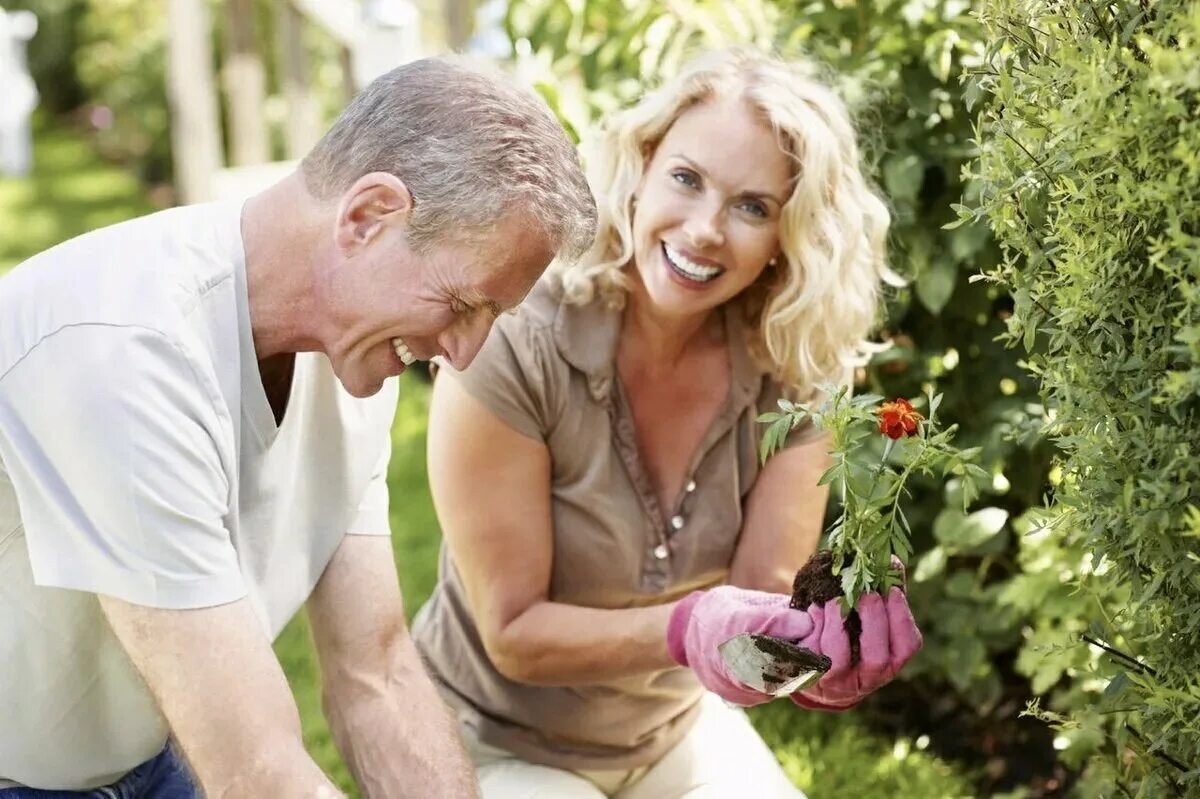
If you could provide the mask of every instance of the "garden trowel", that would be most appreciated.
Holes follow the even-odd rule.
[[[832,665],[830,659],[785,640],[764,634],[741,633],[719,645],[718,650],[731,675],[752,689],[777,697],[789,695],[808,686],[820,678]]]

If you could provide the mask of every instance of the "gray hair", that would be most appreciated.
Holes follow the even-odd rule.
[[[472,238],[489,231],[508,211],[525,211],[542,227],[554,250],[570,258],[589,247],[595,232],[596,208],[581,167],[577,151],[543,100],[500,74],[490,74],[456,60],[429,57],[400,66],[374,80],[353,101],[300,164],[308,190],[320,200],[333,200],[363,175],[373,172],[391,173],[405,182],[415,201],[407,236],[418,251],[450,235]]]

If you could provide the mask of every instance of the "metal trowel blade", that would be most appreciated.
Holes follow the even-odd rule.
[[[775,697],[787,696],[817,681],[832,665],[828,658],[785,640],[762,634],[741,633],[719,645],[718,650],[730,674],[749,687]]]

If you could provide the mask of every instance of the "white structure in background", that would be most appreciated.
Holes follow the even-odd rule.
[[[34,83],[29,73],[26,58],[26,43],[35,35],[38,25],[36,16],[30,11],[7,12],[0,8],[0,173],[16,176],[25,175],[32,168],[32,141],[31,116],[37,104],[38,94]]]
[[[363,88],[373,79],[395,67],[422,57],[419,11],[412,0],[362,0],[361,4],[342,0],[292,0],[296,8],[311,21],[321,26],[350,51],[354,84],[359,89]]]
[[[351,48],[355,84],[361,89],[377,77],[400,65],[417,59],[423,56],[420,45],[420,21],[418,9],[410,0],[364,0],[361,14],[362,18],[360,32]]]
[[[467,45],[467,49],[470,53],[500,61],[508,59],[513,53],[512,45],[504,26],[508,6],[506,0],[487,0],[477,8],[474,21],[474,32]]]
[[[396,67],[425,56],[420,43],[420,19],[417,7],[411,0],[363,0],[362,4],[338,0],[291,0],[298,11],[307,19],[323,28],[348,50],[354,87],[360,90],[377,77]],[[217,169],[212,176],[212,197],[219,199],[241,199],[251,195],[285,176],[297,165],[295,161],[287,161]]]

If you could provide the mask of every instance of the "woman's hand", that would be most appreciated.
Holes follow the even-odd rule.
[[[751,706],[770,701],[774,697],[746,686],[728,672],[718,648],[724,642],[742,633],[761,633],[792,641],[810,638],[816,627],[809,613],[789,608],[789,596],[726,586],[720,586],[704,591],[696,591],[679,601],[672,613],[667,629],[667,645],[672,657],[682,665],[689,666],[708,690],[737,705]]]
[[[834,665],[814,685],[792,695],[793,702],[806,708],[841,712],[853,706],[867,695],[893,679],[900,669],[922,646],[922,638],[902,590],[893,586],[886,598],[877,593],[866,594],[860,599],[857,609],[861,623],[859,663],[851,665],[850,645],[838,599],[831,599],[822,606],[811,605],[806,614],[814,625],[812,630],[798,641],[799,645],[830,658]]]

